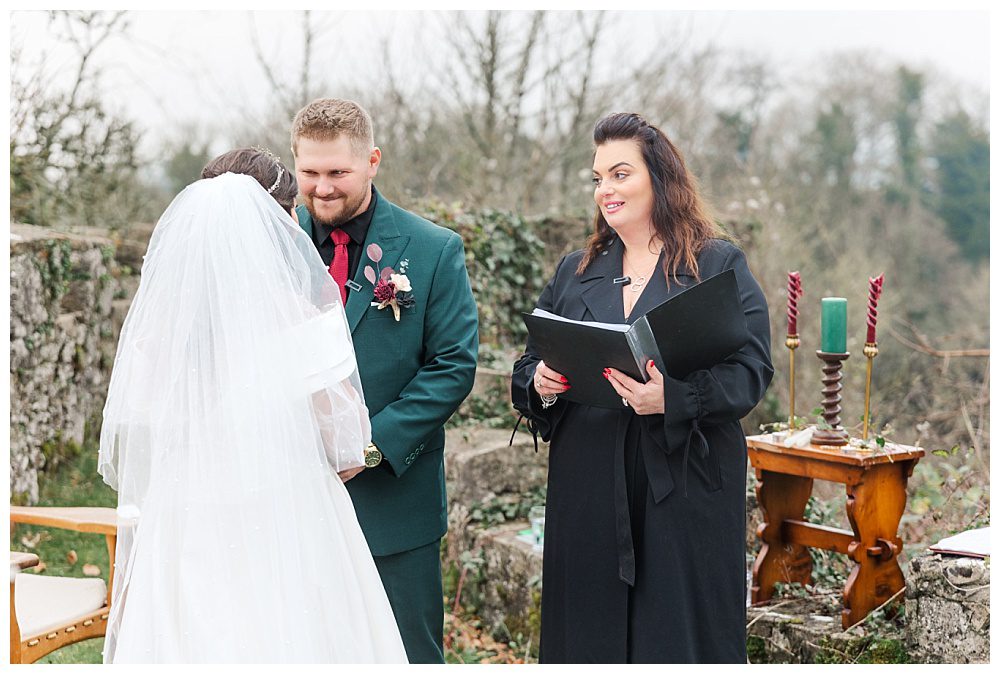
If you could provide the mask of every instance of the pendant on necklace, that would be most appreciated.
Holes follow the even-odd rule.
[[[647,280],[645,276],[641,276],[634,280],[630,286],[631,291],[636,293],[640,292]]]

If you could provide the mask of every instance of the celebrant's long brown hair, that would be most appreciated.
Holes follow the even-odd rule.
[[[665,247],[664,271],[668,285],[682,263],[698,278],[697,255],[708,240],[724,236],[722,231],[709,215],[698,191],[697,179],[688,171],[681,153],[660,130],[635,113],[612,113],[598,121],[594,129],[593,140],[596,147],[613,140],[633,140],[639,143],[643,159],[650,176],[654,195],[652,217],[654,231]],[[598,205],[595,210],[593,230],[576,273],[581,274],[614,239],[617,233],[608,225]]]

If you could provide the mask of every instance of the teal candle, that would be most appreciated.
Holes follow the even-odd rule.
[[[821,351],[829,353],[846,353],[847,329],[847,299],[838,297],[826,297],[821,300],[822,309],[821,314]]]

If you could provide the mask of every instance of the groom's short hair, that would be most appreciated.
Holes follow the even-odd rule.
[[[374,141],[371,117],[366,110],[353,101],[333,98],[321,98],[310,103],[299,111],[293,120],[291,132],[291,144],[293,155],[297,153],[298,138],[304,138],[321,141],[333,140],[345,134],[358,154],[368,154],[374,146]]]

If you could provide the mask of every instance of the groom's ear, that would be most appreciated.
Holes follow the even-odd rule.
[[[373,178],[376,176],[381,160],[381,152],[378,147],[374,147],[371,151],[368,161],[369,163],[369,171],[370,173],[369,178]]]

